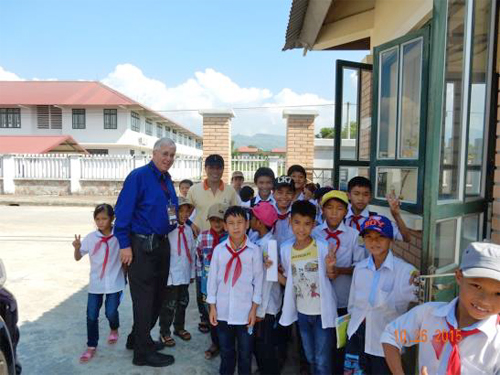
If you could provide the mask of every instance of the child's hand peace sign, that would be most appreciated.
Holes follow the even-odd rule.
[[[75,234],[75,239],[72,243],[73,246],[75,250],[80,250],[81,246],[81,236]]]

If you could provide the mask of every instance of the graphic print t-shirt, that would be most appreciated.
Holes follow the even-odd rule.
[[[293,284],[296,297],[297,311],[306,315],[320,315],[321,311],[319,285],[318,266],[318,249],[315,241],[312,241],[310,245],[302,250],[298,250],[293,247],[291,256]]]

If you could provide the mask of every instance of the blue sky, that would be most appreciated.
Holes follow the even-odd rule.
[[[161,82],[170,93],[162,100],[145,103],[156,109],[181,109],[208,106],[236,107],[241,106],[313,104],[316,98],[320,102],[333,102],[334,90],[334,67],[336,58],[359,61],[367,52],[310,52],[303,58],[301,50],[282,52],[291,0],[244,1],[240,0],[124,1],[106,0],[26,1],[2,0],[0,10],[4,16],[0,25],[0,68],[23,79],[102,80],[136,99],[149,100],[146,86],[140,82]],[[189,101],[188,83],[192,80],[197,84],[195,91],[207,89],[217,91],[219,78],[223,80],[238,94],[203,93],[204,100]],[[252,116],[261,110],[237,116],[233,123],[233,133],[248,133],[248,126]],[[285,127],[276,119],[254,129],[277,134],[283,133]],[[182,117],[172,114],[176,119],[186,121],[200,133],[201,120],[192,115]],[[181,102],[166,97],[177,98],[174,88],[181,88],[186,98]],[[123,81],[132,76],[130,69],[136,73],[135,85]],[[123,69],[111,78],[120,65]],[[235,95],[239,100],[226,99]],[[209,80],[210,84],[200,83]]]

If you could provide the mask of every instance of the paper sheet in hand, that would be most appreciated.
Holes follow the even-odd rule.
[[[347,340],[347,330],[349,322],[351,318],[350,314],[346,314],[346,315],[341,316],[336,319],[336,331],[337,345],[337,349],[339,349],[346,346]]]
[[[275,240],[270,240],[269,239],[267,253],[268,251],[268,257],[272,262],[272,263],[271,267],[267,269],[266,275],[266,279],[267,281],[276,282],[278,281],[278,262],[277,241]]]

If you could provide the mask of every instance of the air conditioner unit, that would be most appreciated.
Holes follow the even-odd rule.
[[[139,145],[145,145],[143,146],[147,145],[147,140],[145,138],[141,137],[139,137],[138,140]]]

